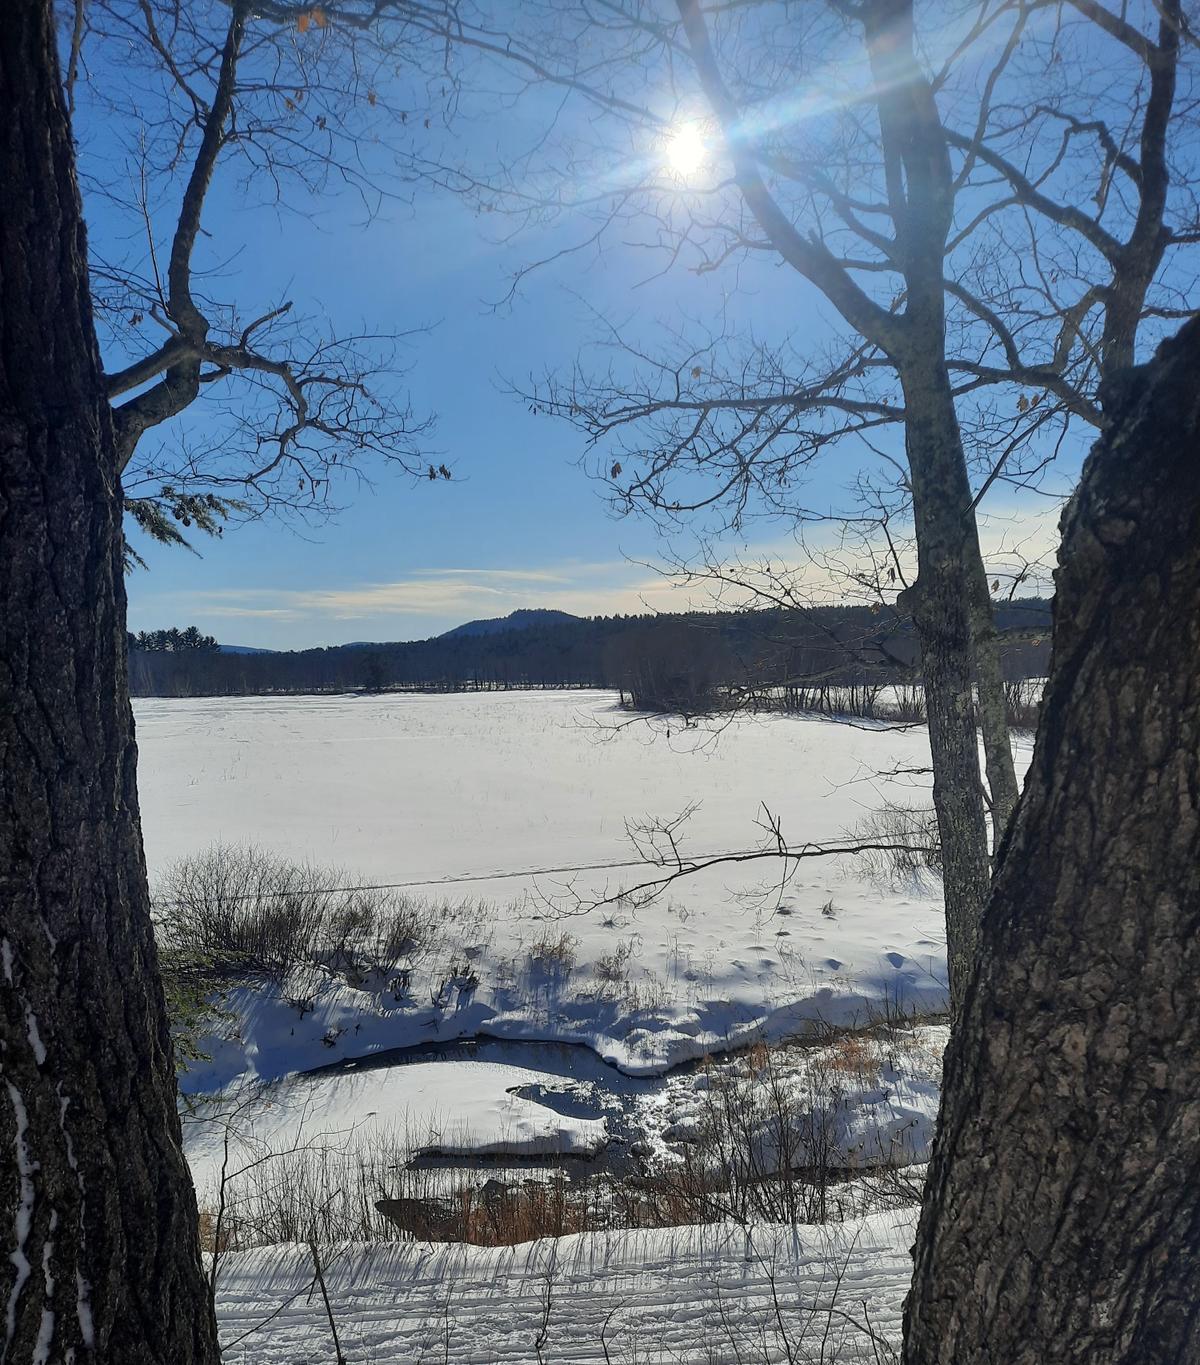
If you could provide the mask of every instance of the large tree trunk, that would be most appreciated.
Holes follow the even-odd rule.
[[[126,683],[119,482],[87,291],[85,243],[55,49],[50,0],[9,0],[0,29],[0,337],[0,1252],[0,1360],[18,1365],[92,1359],[116,1365],[186,1365],[218,1359],[200,1263],[194,1197],[181,1152],[171,1051],[151,929],[135,789],[136,755]]]
[[[907,1307],[905,1365],[1143,1365],[1200,1360],[1200,698],[1200,322],[1196,320],[1141,373],[1089,460],[1065,521],[1057,584],[1053,662],[1034,759],[1000,862],[983,927],[980,964],[949,1053],[938,1139],[918,1238],[914,1286]]]

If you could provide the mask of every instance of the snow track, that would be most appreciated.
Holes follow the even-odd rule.
[[[899,1339],[916,1213],[910,1210],[827,1227],[717,1226],[581,1235],[496,1249],[451,1244],[349,1245],[332,1253],[325,1274],[344,1353],[351,1365],[537,1365],[684,1365],[745,1365],[809,1359],[844,1365],[888,1360]],[[331,1335],[307,1248],[287,1246],[228,1256],[221,1267],[218,1310],[226,1365],[316,1365],[334,1359]]]

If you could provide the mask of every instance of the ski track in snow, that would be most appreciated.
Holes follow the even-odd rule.
[[[912,1210],[824,1227],[753,1226],[748,1232],[728,1225],[574,1236],[499,1249],[420,1243],[378,1247],[352,1245],[333,1252],[325,1272],[344,1353],[351,1365],[536,1365],[542,1332],[545,1365],[604,1365],[606,1344],[610,1365],[732,1365],[806,1359],[825,1337],[825,1360],[866,1365],[877,1357],[864,1325],[894,1346],[899,1340],[903,1298],[908,1286],[916,1212]],[[221,1265],[219,1321],[226,1365],[317,1365],[333,1358],[331,1335],[307,1248],[291,1246],[231,1255]]]

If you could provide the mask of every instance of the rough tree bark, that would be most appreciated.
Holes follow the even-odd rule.
[[[179,1365],[217,1361],[215,1335],[200,1265],[194,1196],[181,1152],[171,1051],[152,935],[135,788],[135,750],[125,674],[125,612],[116,449],[103,387],[87,284],[85,243],[49,0],[9,0],[0,29],[0,316],[0,1361]]]
[[[1126,385],[1065,518],[1057,581],[1053,662],[1033,763],[1000,861],[982,932],[980,963],[949,1053],[938,1139],[918,1238],[914,1286],[907,1305],[905,1365],[1139,1365],[1200,1360],[1200,1015],[1195,994],[1200,971],[1200,384],[1200,324],[1190,324]]]

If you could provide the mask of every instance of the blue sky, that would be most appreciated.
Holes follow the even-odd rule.
[[[271,521],[232,528],[220,542],[195,538],[200,556],[136,541],[150,569],[133,573],[128,583],[131,629],[191,622],[229,642],[288,648],[361,639],[421,638],[478,615],[502,615],[518,606],[555,606],[585,615],[684,604],[668,598],[659,575],[643,567],[664,549],[650,526],[612,514],[600,485],[581,467],[585,438],[563,422],[533,414],[505,386],[568,364],[597,330],[592,308],[648,325],[721,307],[724,282],[682,273],[649,283],[646,256],[614,245],[599,259],[577,256],[533,273],[511,305],[495,309],[514,270],[581,234],[565,224],[546,234],[526,233],[504,247],[488,241],[490,223],[452,195],[427,192],[412,207],[360,226],[348,201],[319,226],[260,211],[235,213],[238,236],[246,242],[243,289],[256,299],[296,298],[299,311],[325,313],[347,326],[431,327],[407,349],[413,406],[436,416],[430,449],[454,465],[455,481],[431,484],[380,467],[332,523],[292,529]],[[761,303],[784,311],[814,302],[788,280],[786,291]],[[784,528],[758,524],[732,546],[778,542]],[[808,495],[833,502],[841,496],[841,479],[817,477]]]
[[[231,179],[219,171],[206,220],[224,243],[241,246],[220,285],[252,315],[287,297],[299,313],[326,315],[339,327],[430,328],[410,342],[407,384],[414,406],[437,417],[429,449],[454,467],[454,482],[415,482],[383,467],[370,472],[373,486],[346,490],[344,511],[334,521],[299,529],[268,521],[231,528],[222,540],[195,539],[199,556],[134,540],[148,566],[128,579],[130,629],[194,624],[225,642],[277,648],[428,637],[472,617],[501,615],[522,606],[554,606],[582,614],[681,608],[690,601],[646,564],[660,559],[665,548],[645,522],[612,515],[599,484],[580,467],[585,438],[565,424],[533,413],[504,386],[569,364],[597,332],[596,313],[628,324],[636,334],[714,316],[726,306],[761,333],[818,341],[829,334],[824,306],[795,276],[774,265],[743,273],[735,295],[727,272],[696,276],[678,267],[659,279],[646,252],[612,240],[602,254],[574,253],[530,275],[510,305],[495,309],[513,272],[587,235],[587,225],[567,219],[496,242],[501,226],[452,195],[417,187],[412,201],[363,224],[353,196],[334,196],[281,219],[273,210],[246,207]],[[1052,542],[1053,514],[1043,504],[999,508],[985,542],[1027,538],[1039,554]],[[845,507],[847,485],[867,453],[860,449],[818,465],[803,492],[810,508]],[[760,520],[723,545],[729,553],[787,555],[787,527]],[[468,119],[457,134],[459,154],[486,157],[495,150],[495,133]],[[103,200],[89,198],[85,206],[94,237],[112,230]],[[161,205],[168,225],[174,200]]]
[[[503,295],[508,274],[542,247],[528,238],[504,250],[488,246],[478,219],[460,200],[430,196],[410,215],[310,233],[294,225],[275,237],[273,224],[255,225],[250,252],[279,275],[279,292],[311,300],[309,311],[326,311],[348,324],[431,325],[430,333],[413,339],[407,383],[415,406],[437,416],[430,449],[454,465],[455,481],[429,484],[381,467],[332,523],[293,530],[271,521],[232,528],[221,541],[194,540],[202,557],[137,542],[150,567],[129,578],[131,629],[191,621],[227,641],[289,647],[364,639],[420,638],[477,615],[499,615],[522,605],[551,605],[584,614],[640,609],[643,596],[658,598],[662,584],[638,562],[657,557],[661,548],[653,531],[638,520],[613,516],[598,485],[580,466],[585,438],[562,422],[533,414],[504,385],[569,362],[595,327],[581,294],[618,313],[658,307],[672,317],[675,291],[703,293],[693,280],[637,290],[631,262],[616,250],[584,272],[579,261],[534,275],[512,305],[497,312],[488,302]]]

